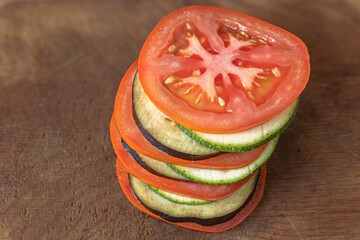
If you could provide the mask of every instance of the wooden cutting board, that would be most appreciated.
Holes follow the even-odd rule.
[[[338,1],[334,0],[312,1],[295,0],[257,1],[250,0],[240,1],[148,1],[134,0],[112,1],[4,1],[0,2],[0,239],[253,239],[360,239],[360,145],[360,66],[360,1]],[[114,99],[120,79],[137,56],[147,35],[160,19],[174,9],[191,4],[205,4],[222,6],[252,15],[279,26],[297,35],[307,44],[311,57],[312,71],[310,81],[303,95],[296,119],[281,138],[277,150],[268,164],[268,177],[263,199],[252,215],[236,228],[221,234],[210,234],[184,229],[161,222],[138,211],[127,201],[118,184],[115,171],[115,158],[109,137],[109,125]]]

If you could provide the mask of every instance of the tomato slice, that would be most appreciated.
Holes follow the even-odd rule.
[[[110,127],[112,134],[121,136],[130,147],[137,152],[154,159],[172,164],[196,168],[213,169],[225,170],[245,167],[257,159],[266,148],[267,144],[251,151],[239,153],[225,153],[203,160],[191,161],[178,158],[169,155],[159,150],[149,143],[138,128],[133,118],[132,91],[133,80],[137,69],[137,62],[134,62],[121,81],[115,101],[115,107],[113,119],[111,121]]]
[[[232,133],[242,131],[257,126],[278,114],[293,102],[303,90],[308,80],[310,72],[309,57],[306,47],[300,39],[284,30],[255,18],[235,11],[211,6],[191,6],[176,10],[161,20],[147,38],[142,48],[139,59],[139,74],[141,83],[146,93],[156,106],[166,115],[183,126],[193,130],[209,133]]]
[[[132,204],[140,210],[145,213],[151,216],[168,223],[187,228],[205,232],[213,232],[213,233],[226,231],[236,226],[242,222],[256,207],[260,201],[262,197],[264,190],[266,175],[266,166],[262,167],[261,175],[256,189],[251,199],[241,211],[231,219],[223,223],[218,224],[210,226],[203,226],[196,223],[188,222],[184,222],[178,223],[166,221],[166,220],[148,210],[136,197],[133,192],[129,181],[128,174],[125,169],[121,162],[118,159],[116,162],[116,169],[119,183],[125,195]]]

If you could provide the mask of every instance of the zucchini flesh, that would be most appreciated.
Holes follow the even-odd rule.
[[[173,170],[164,162],[158,161],[138,153],[138,154],[142,161],[146,163],[146,165],[152,169],[156,172],[162,175],[172,178],[182,180],[187,180],[189,179],[185,177],[177,172]]]
[[[217,153],[217,151],[207,147],[203,146],[190,138],[186,135],[178,128],[176,123],[165,115],[159,110],[156,107],[147,96],[142,87],[137,72],[134,79],[133,88],[133,104],[134,110],[136,117],[143,128],[157,141],[163,145],[169,148],[179,152],[188,154],[193,155],[208,155],[212,154]]]
[[[209,203],[214,201],[212,201],[195,198],[188,197],[175,194],[159,189],[146,184],[150,189],[162,197],[172,202],[182,204],[196,205]]]
[[[249,151],[256,148],[261,146],[266,143],[275,138],[285,131],[285,130],[291,122],[295,115],[299,104],[299,98],[298,98],[278,115],[264,123],[258,126],[245,131],[229,134],[212,134],[199,132],[188,129],[178,124],[178,127],[186,134],[199,143],[206,147],[211,148],[218,151],[231,152],[240,152]]]
[[[219,185],[232,184],[244,180],[265,164],[270,158],[277,144],[279,137],[271,141],[260,156],[253,162],[247,166],[241,168],[229,170],[223,170],[203,169],[187,167],[169,164],[167,163],[168,166],[175,171],[190,180],[196,182],[209,185]]]
[[[223,216],[233,212],[242,206],[248,199],[255,188],[259,172],[255,173],[249,181],[228,197],[207,204],[195,205],[186,205],[172,202],[161,196],[150,189],[142,182],[133,176],[129,175],[132,188],[135,194],[140,201],[149,208],[170,216],[178,218],[183,218],[190,217],[195,218],[208,219]]]

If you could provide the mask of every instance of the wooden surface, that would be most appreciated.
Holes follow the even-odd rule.
[[[359,15],[360,5],[358,1],[302,1],[264,1],[247,0],[243,1],[148,1],[134,0],[112,1],[4,1],[0,1],[0,239],[230,239],[360,239],[360,149],[359,144],[360,120],[360,19]],[[137,57],[143,42],[150,31],[161,18],[174,9],[188,4],[205,4],[223,6],[255,16],[286,29],[302,38],[307,45],[311,56],[312,71],[310,81],[303,95],[298,115],[290,127],[281,138],[277,149],[269,163],[266,190],[262,201],[252,215],[236,228],[221,234],[210,234],[184,229],[161,222],[138,211],[126,199],[120,189],[115,175],[115,158],[109,137],[109,123],[115,95],[120,79],[130,65]]]

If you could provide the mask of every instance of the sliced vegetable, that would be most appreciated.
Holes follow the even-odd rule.
[[[202,199],[186,197],[168,192],[163,190],[158,189],[147,184],[143,183],[144,184],[151,190],[160,196],[164,198],[169,201],[180,204],[195,205],[205,204],[213,202],[213,201],[202,200]]]
[[[289,125],[296,114],[299,102],[299,97],[288,107],[284,110],[278,115],[266,122],[258,126],[248,130],[236,133],[228,134],[209,134],[193,131],[184,127],[179,125],[179,128],[182,130],[189,136],[196,141],[205,146],[220,151],[235,152],[239,152],[248,151],[259,147],[282,134]]]
[[[171,169],[167,164],[167,163],[155,160],[146,156],[137,153],[141,161],[142,161],[148,166],[156,172],[162,175],[172,178],[182,180],[187,180],[189,179]],[[123,144],[126,150],[130,148],[123,140]],[[130,155],[132,153],[128,151]]]
[[[130,202],[136,207],[145,213],[151,216],[166,222],[183,227],[205,232],[213,232],[213,233],[226,231],[234,227],[239,224],[253,211],[260,201],[263,194],[265,184],[266,172],[266,168],[263,168],[261,172],[260,178],[255,191],[252,197],[247,204],[243,206],[235,216],[225,222],[208,226],[204,226],[197,223],[191,222],[171,222],[168,220],[164,219],[164,216],[155,213],[150,210],[139,201],[134,194],[130,184],[128,174],[123,166],[119,160],[117,160],[116,165],[118,179],[124,193]]]
[[[231,184],[244,180],[264,165],[270,158],[272,154],[275,149],[278,139],[278,137],[269,143],[264,152],[260,155],[258,159],[253,162],[249,165],[242,168],[223,171],[224,170],[216,170],[200,169],[188,167],[179,166],[168,164],[168,166],[178,173],[182,175],[192,181],[210,185],[218,185]]]
[[[158,109],[168,117],[185,127],[200,132],[222,134],[244,131],[255,127],[273,118],[286,108],[297,98],[304,88],[308,80],[310,71],[309,56],[305,45],[300,39],[285,30],[250,16],[231,10],[210,6],[188,6],[174,11],[160,21],[147,38],[141,50],[139,58],[139,72],[141,84],[146,94]]]

